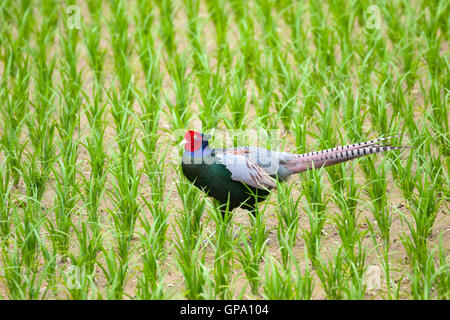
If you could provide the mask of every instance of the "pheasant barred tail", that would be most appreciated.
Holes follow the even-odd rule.
[[[378,143],[399,136],[393,136],[391,137],[382,138],[360,143],[323,150],[299,155],[295,158],[290,160],[285,163],[286,168],[294,172],[302,172],[312,168],[316,168],[333,165],[367,155],[406,148],[410,148],[407,146],[392,146],[388,144],[380,144]]]

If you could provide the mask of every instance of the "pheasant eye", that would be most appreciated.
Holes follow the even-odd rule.
[[[198,135],[194,135],[194,139],[197,140],[199,139],[199,136]]]

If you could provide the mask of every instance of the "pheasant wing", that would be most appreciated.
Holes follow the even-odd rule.
[[[227,151],[221,153],[217,153],[216,157],[219,163],[223,164],[231,173],[231,179],[237,181],[241,182],[253,187],[260,189],[267,189],[276,188],[276,181],[268,175],[266,171],[252,159],[241,152]]]
[[[229,154],[240,155],[245,157],[249,159],[263,169],[267,175],[271,176],[275,176],[279,174],[280,164],[284,162],[298,157],[298,155],[290,153],[274,151],[256,147],[244,146],[246,147],[237,147],[233,148],[223,149],[218,152]]]

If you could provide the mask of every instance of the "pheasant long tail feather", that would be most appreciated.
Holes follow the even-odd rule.
[[[284,164],[286,168],[294,172],[301,172],[313,168],[317,168],[336,164],[364,156],[372,154],[405,148],[405,146],[392,146],[388,144],[380,144],[380,142],[399,136],[394,136],[372,140],[365,142],[318,151],[299,155],[295,158],[288,161]]]

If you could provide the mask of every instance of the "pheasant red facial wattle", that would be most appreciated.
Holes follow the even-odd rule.
[[[191,130],[190,130],[185,134],[184,138],[185,142],[186,142],[184,147],[186,151],[190,152],[194,152],[198,150],[202,147],[202,134],[198,132]]]

